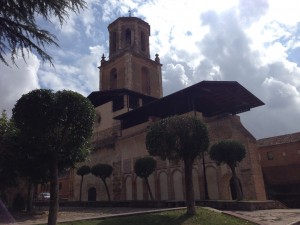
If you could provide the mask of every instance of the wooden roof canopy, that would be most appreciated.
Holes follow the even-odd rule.
[[[169,95],[157,100],[155,100],[141,107],[115,117],[114,119],[121,120],[123,125],[123,129],[131,127],[144,122],[148,121],[150,116],[162,118],[174,115],[178,115],[193,111],[202,112],[203,116],[210,117],[227,113],[230,114],[236,114],[248,111],[252,108],[264,105],[264,103],[236,81],[203,81],[182,90]]]

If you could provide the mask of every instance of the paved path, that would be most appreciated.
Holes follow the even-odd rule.
[[[268,210],[246,211],[221,211],[210,209],[218,212],[228,214],[255,222],[260,225],[300,225],[300,209],[278,209]],[[58,219],[59,222],[63,222],[86,219],[99,218],[103,218],[136,214],[142,214],[147,213],[158,212],[164,210],[174,210],[174,208],[168,209],[154,209],[132,208],[64,208],[59,212]],[[40,213],[25,217],[24,215],[17,216],[16,215],[14,219],[18,222],[8,224],[13,225],[11,224],[19,225],[32,225],[44,223],[47,223],[47,211],[40,211]],[[2,221],[0,220],[1,225],[7,224],[9,223]]]

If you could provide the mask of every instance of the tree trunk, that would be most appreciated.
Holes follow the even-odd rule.
[[[243,199],[243,195],[241,189],[239,181],[236,173],[235,166],[232,166],[231,164],[230,169],[231,167],[233,181],[235,188],[237,197],[237,201],[239,201]]]
[[[80,190],[80,203],[82,200],[82,190],[83,180],[83,176],[81,176]]]
[[[145,178],[145,182],[148,190],[149,192],[150,198],[153,202],[154,199],[150,186],[147,178],[145,176],[144,180]]]
[[[184,160],[185,180],[186,201],[187,210],[187,214],[190,215],[194,215],[196,214],[195,201],[193,184],[192,175],[193,160],[189,158],[185,159]]]
[[[51,163],[50,176],[50,201],[49,210],[48,221],[48,225],[56,225],[57,223],[57,216],[59,203],[58,192],[58,161],[57,156],[54,156],[54,158]]]
[[[28,185],[28,189],[27,204],[27,210],[25,211],[29,212],[32,212],[33,206],[33,201],[34,189],[34,185],[31,181]]]
[[[109,190],[106,182],[105,179],[102,179],[103,182],[105,186],[108,198],[109,201],[111,201]]]

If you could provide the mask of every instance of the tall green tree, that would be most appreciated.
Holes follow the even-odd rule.
[[[110,193],[107,184],[106,179],[111,176],[113,169],[114,168],[110,165],[106,164],[100,164],[102,163],[95,165],[91,168],[91,173],[95,176],[100,178],[103,182],[105,186],[109,202],[111,200]]]
[[[173,116],[161,120],[153,124],[148,130],[146,138],[146,146],[150,154],[154,156],[159,156],[163,160],[167,159],[172,160],[183,160],[184,163],[185,179],[186,203],[187,207],[187,214],[192,215],[196,214],[195,207],[195,201],[192,176],[192,168],[194,160],[198,157],[201,157],[201,153],[207,150],[209,145],[208,131],[204,123],[199,118],[188,116]]]
[[[145,182],[150,196],[151,200],[155,200],[154,199],[149,183],[148,178],[155,170],[156,166],[156,160],[151,157],[142,157],[144,158],[137,159],[134,166],[134,170],[137,176],[141,177]]]
[[[15,137],[17,137],[18,133],[18,131],[14,125],[13,121],[7,117],[6,111],[4,109],[1,114],[0,121],[0,178],[1,182],[0,189],[0,197],[1,199],[1,195],[5,190],[8,187],[17,185],[16,179],[18,174],[17,175],[17,170],[16,165],[18,165],[17,161],[18,155],[14,155],[15,143]]]
[[[91,168],[89,166],[85,165],[84,165],[80,167],[79,167],[76,172],[77,175],[81,176],[80,189],[80,201],[82,201],[82,190],[83,180],[84,176],[90,173],[91,172]]]
[[[48,221],[48,225],[56,225],[57,221],[58,203],[58,172],[64,169],[72,167],[77,163],[83,161],[89,153],[89,143],[92,133],[93,122],[95,114],[93,106],[87,98],[75,92],[63,90],[55,93],[51,90],[39,89],[30,92],[22,96],[17,102],[14,108],[12,117],[16,126],[20,131],[21,137],[27,140],[27,144],[31,144],[32,148],[26,148],[27,154],[33,158],[38,162],[38,159],[45,162],[45,164],[49,170],[50,188],[50,195],[51,193]]]
[[[55,0],[47,1],[49,0],[26,1],[18,0],[14,1],[10,0],[2,0],[0,10],[0,60],[7,65],[8,64],[4,57],[8,53],[10,52],[13,63],[15,62],[15,58],[20,50],[24,59],[25,57],[24,51],[31,51],[33,50],[37,52],[43,61],[48,61],[52,64],[52,58],[44,49],[45,45],[53,45],[58,46],[56,37],[48,31],[41,28],[37,23],[37,16],[39,16],[46,21],[50,21],[54,17],[58,18],[62,26],[62,24],[69,15],[70,12],[78,13],[80,9],[86,8],[86,2],[83,0]]]
[[[237,163],[241,161],[245,158],[246,154],[246,150],[244,146],[240,143],[236,141],[232,140],[223,140],[213,145],[210,150],[209,153],[211,159],[216,161],[219,163],[224,163],[228,165],[232,172],[232,177],[234,185],[236,192],[237,200],[241,200],[243,199],[243,195],[238,177],[237,178],[236,169]]]

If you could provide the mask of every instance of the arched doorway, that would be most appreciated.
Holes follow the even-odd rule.
[[[96,193],[96,188],[92,187],[88,189],[88,201],[96,201],[97,194]]]

